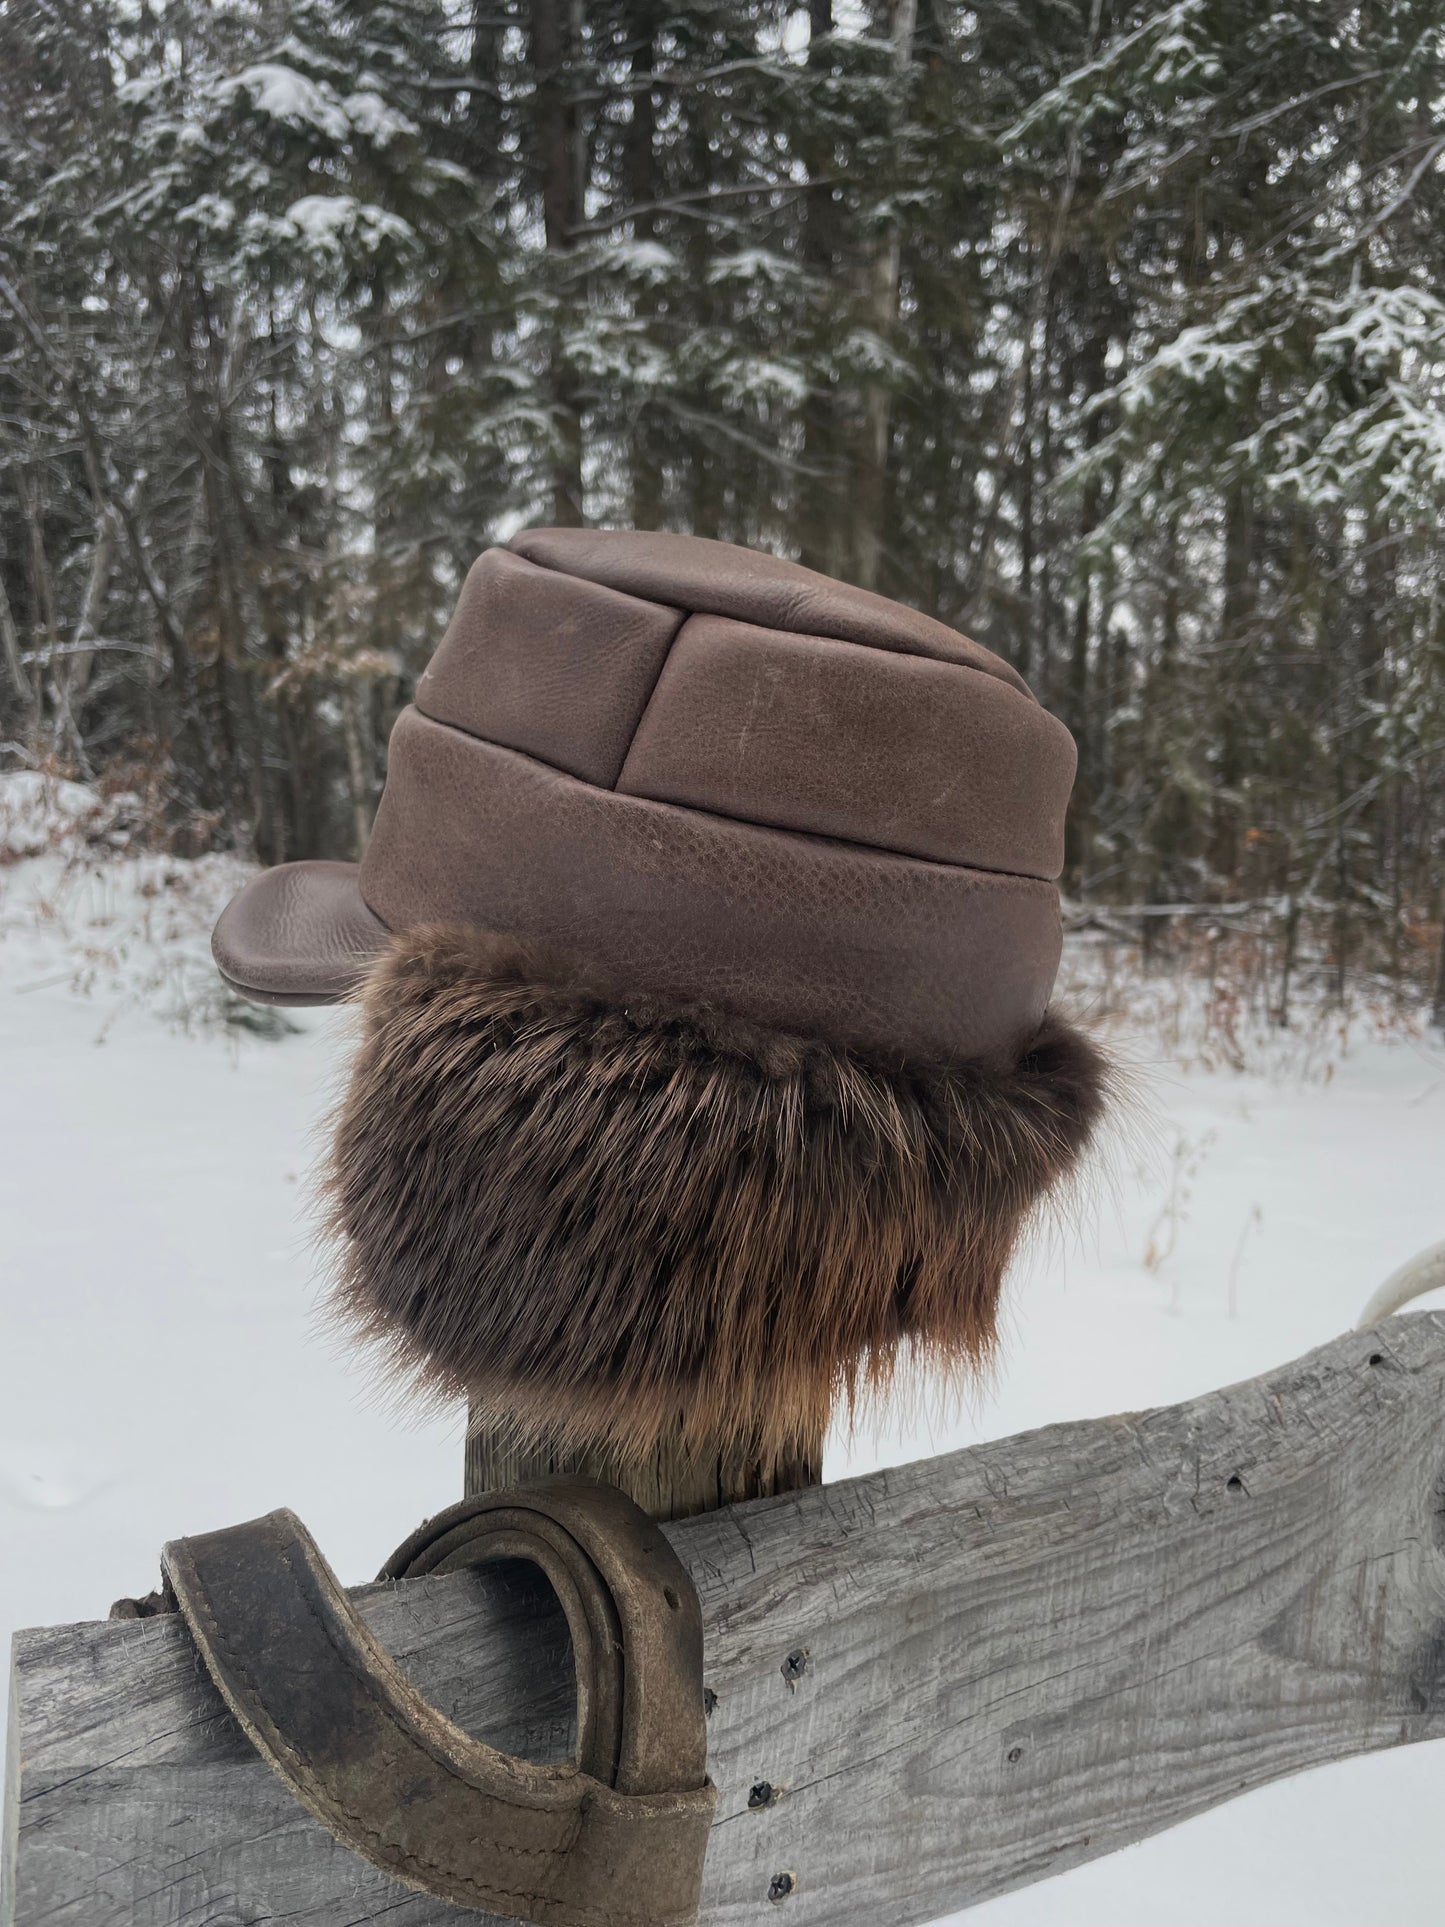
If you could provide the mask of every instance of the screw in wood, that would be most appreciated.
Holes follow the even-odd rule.
[[[762,1780],[753,1785],[749,1792],[747,1804],[750,1809],[760,1809],[770,1807],[775,1803],[776,1791],[771,1782]]]
[[[798,1680],[802,1678],[807,1668],[808,1654],[806,1649],[794,1649],[785,1658],[780,1669],[782,1676],[790,1686],[794,1686]]]
[[[774,1903],[780,1902],[794,1892],[796,1885],[796,1877],[791,1871],[784,1871],[774,1875],[769,1884],[767,1898]]]

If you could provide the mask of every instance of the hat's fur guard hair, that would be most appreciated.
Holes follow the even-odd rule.
[[[372,969],[363,992],[363,1038],[336,1130],[328,1189],[338,1260],[332,1303],[344,1326],[374,1342],[403,1382],[443,1396],[468,1395],[475,1423],[640,1454],[665,1437],[767,1452],[820,1436],[834,1402],[883,1386],[904,1348],[952,1367],[977,1365],[993,1347],[1000,1279],[1030,1207],[1074,1165],[1101,1110],[1105,1065],[1086,1037],[1052,1014],[1013,1067],[901,1064],[772,1031],[719,1011],[604,995],[563,962],[470,929],[435,928],[402,935]]]

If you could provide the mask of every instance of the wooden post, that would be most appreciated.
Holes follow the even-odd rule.
[[[705,1868],[700,1927],[914,1927],[1130,1844],[1286,1773],[1405,1742],[1445,1740],[1445,1314],[1417,1313],[1344,1337],[1261,1378],[1165,1409],[1065,1425],[664,1527],[702,1601],[709,1767],[720,1798]],[[156,1927],[304,1919],[308,1927],[453,1927],[457,1909],[405,1889],[337,1844],[261,1760],[205,1675],[182,1621],[174,1615],[17,1634],[12,1675],[10,1760],[0,1858],[0,1927]],[[440,1712],[496,1746],[532,1759],[566,1759],[574,1742],[565,1621],[544,1587],[507,1568],[366,1587],[353,1597],[373,1632]]]
[[[743,1451],[698,1455],[666,1441],[641,1460],[625,1458],[614,1450],[543,1443],[524,1447],[502,1427],[483,1426],[469,1433],[465,1459],[465,1496],[470,1497],[557,1473],[575,1474],[619,1487],[656,1520],[676,1520],[729,1505],[815,1486],[821,1482],[823,1437],[799,1440],[796,1450],[776,1458]]]

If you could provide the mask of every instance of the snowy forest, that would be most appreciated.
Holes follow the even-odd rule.
[[[1365,977],[1445,1019],[1445,297],[1445,0],[1005,0],[976,10],[938,0],[720,0],[678,9],[657,0],[217,0],[12,0],[0,17],[0,770],[41,769],[144,799],[148,834],[185,853],[230,849],[266,861],[359,853],[384,775],[386,739],[477,551],[531,521],[665,527],[759,545],[921,607],[999,650],[1075,732],[1081,757],[1065,884],[1071,917],[1136,915],[1147,943],[1235,930],[1267,944],[1273,998],[1286,1016],[1293,973],[1336,986]]]

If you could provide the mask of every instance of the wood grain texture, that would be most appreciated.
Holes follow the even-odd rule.
[[[553,1475],[578,1476],[617,1486],[654,1519],[668,1521],[819,1484],[825,1443],[821,1431],[787,1451],[760,1453],[731,1448],[706,1457],[665,1439],[640,1460],[613,1448],[578,1445],[547,1437],[522,1445],[508,1432],[482,1423],[469,1431],[465,1449],[464,1496],[471,1497]]]
[[[1281,1774],[1372,1749],[1445,1736],[1445,1315],[1421,1314],[1348,1336],[1270,1375],[1174,1408],[1061,1427],[668,1526],[705,1607],[711,1770],[722,1792],[705,1879],[705,1922],[885,1927],[926,1921],[1130,1843]],[[173,1620],[26,1632],[15,1641],[6,1888],[13,1927],[241,1927],[300,1921],[311,1927],[443,1927],[458,1911],[403,1890],[332,1843],[246,1749]],[[366,1618],[435,1702],[481,1736],[536,1757],[562,1757],[570,1743],[570,1682],[562,1621],[529,1573],[511,1570],[362,1590]]]

